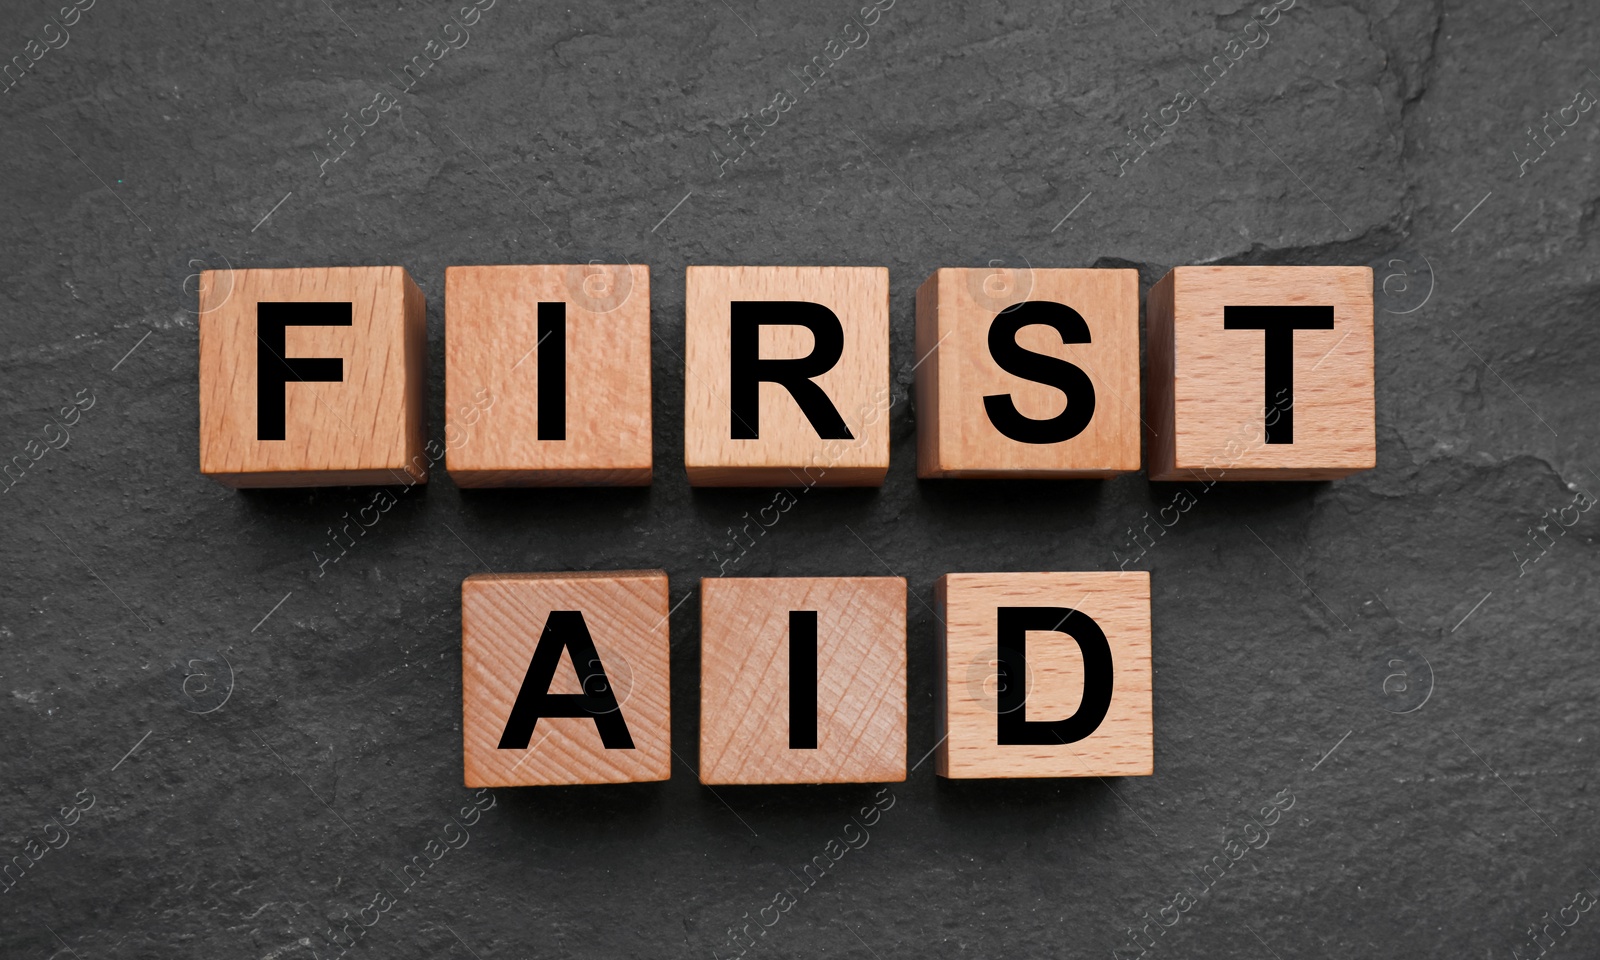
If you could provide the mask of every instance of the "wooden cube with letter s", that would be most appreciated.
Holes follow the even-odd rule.
[[[936,582],[936,607],[941,618],[936,696],[936,773],[947,778],[1146,776],[1153,772],[1150,574],[1141,572],[951,573]]]
[[[686,276],[685,468],[692,485],[708,486],[876,486],[882,484],[889,464],[888,273],[883,267],[738,267],[690,266]]]
[[[462,655],[465,782],[468,787],[610,783],[667,780],[671,770],[667,578],[663,570],[473,575],[462,584]]]
[[[200,472],[232,487],[275,487],[409,484],[426,481],[425,428],[426,339],[424,295],[400,266],[203,271],[199,294]]]
[[[928,278],[917,292],[917,365],[918,477],[927,478],[1097,478],[1140,469],[1138,295],[1137,271],[1129,269],[1061,269],[941,268]]]

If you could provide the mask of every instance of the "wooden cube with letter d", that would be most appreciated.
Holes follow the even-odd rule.
[[[667,577],[662,570],[471,576],[462,585],[463,726],[466,786],[473,787],[607,783],[667,780],[671,769]]]
[[[935,589],[941,619],[936,697],[937,774],[950,778],[1145,776],[1153,772],[1150,574],[1141,572],[952,573],[940,578]]]

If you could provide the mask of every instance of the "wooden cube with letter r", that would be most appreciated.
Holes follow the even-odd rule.
[[[330,267],[204,271],[201,276],[199,330],[200,472],[232,487],[276,487],[410,484],[427,480],[427,460],[424,455],[426,360],[425,302],[421,291],[401,267]]]
[[[1153,764],[1150,574],[1142,572],[951,573],[936,582],[936,607],[940,615],[936,721],[936,772],[947,778],[1150,776]]]
[[[468,787],[609,783],[668,780],[671,766],[667,576],[661,570],[471,576],[462,584],[462,654],[465,781]]]
[[[889,464],[888,273],[883,267],[740,267],[690,266],[686,278],[685,465],[691,484],[703,486],[874,486],[882,484]]]

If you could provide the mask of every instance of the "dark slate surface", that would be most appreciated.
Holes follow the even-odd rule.
[[[0,3],[0,55],[54,42],[0,101],[0,456],[64,442],[51,417],[78,395],[84,410],[61,449],[49,449],[0,498],[0,842],[7,857],[64,840],[47,824],[76,801],[86,807],[62,848],[49,850],[0,897],[0,956],[42,958],[1130,957],[1129,926],[1171,919],[1147,956],[1233,958],[1538,954],[1529,924],[1552,922],[1546,949],[1570,957],[1600,952],[1594,782],[1599,515],[1594,333],[1597,111],[1562,108],[1600,91],[1600,24],[1575,0],[1297,2],[1267,28],[1236,2],[895,3],[868,30],[845,26],[853,6],[766,1],[553,6],[499,0],[468,39],[404,92],[397,77],[429,42],[461,41],[448,3],[95,1],[65,38],[45,23],[62,1]],[[911,762],[932,746],[932,580],[950,569],[1115,569],[1122,558],[1154,575],[1156,775],[1146,780],[940,783],[927,763],[855,849],[760,934],[761,910],[874,796],[875,787],[717,789],[698,785],[697,603],[674,614],[674,744],[683,761],[665,785],[498,791],[461,847],[401,893],[395,876],[473,795],[461,786],[458,582],[486,565],[499,571],[665,567],[674,601],[729,557],[727,529],[771,491],[691,492],[681,470],[683,270],[688,263],[887,264],[893,277],[894,465],[882,491],[810,492],[727,571],[741,575],[882,573],[910,578]],[[429,296],[431,436],[441,436],[443,270],[449,263],[646,262],[653,270],[656,483],[649,490],[461,493],[441,474],[318,575],[326,530],[371,490],[235,494],[197,475],[196,324],[192,274],[200,267],[404,264]],[[1246,484],[1196,493],[1200,502],[1143,554],[1130,547],[1128,527],[1187,489],[1138,476],[1095,484],[918,483],[914,475],[914,287],[935,267],[1137,265],[1145,286],[1183,263],[1375,264],[1378,283],[1378,470],[1331,484]],[[1269,839],[1207,885],[1198,876],[1272,796],[1294,797]],[[383,93],[399,101],[335,163],[323,132]],[[713,148],[734,157],[728,129],[778,97],[789,107],[720,178]],[[1197,100],[1136,163],[1129,128],[1186,94]],[[796,76],[812,56],[842,55],[813,90]],[[1529,127],[1552,123],[1553,145],[1532,147]]]

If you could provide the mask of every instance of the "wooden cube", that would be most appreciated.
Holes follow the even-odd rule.
[[[889,464],[888,272],[883,267],[732,267],[690,266],[686,278],[685,465],[691,484],[703,486],[881,486]]]
[[[1149,474],[1150,480],[1320,480],[1336,478],[1375,467],[1374,322],[1371,267],[1189,266],[1174,268],[1149,292],[1147,303]]]
[[[1150,574],[1141,572],[947,574],[936,583],[937,608],[942,619],[938,647],[936,772],[947,778],[1143,776],[1153,771]]]
[[[702,633],[700,781],[707,784],[844,783],[903,781],[906,775],[906,581],[897,577],[706,579],[701,580]]]
[[[531,266],[453,266],[446,269],[445,385],[446,403],[446,465],[452,479],[461,487],[611,485],[649,485],[652,466],[650,294],[648,267],[586,264]]]
[[[991,269],[941,268],[925,281],[917,293],[917,365],[918,477],[927,478],[1095,478],[1136,471],[1140,468],[1138,277],[1133,269]]]
[[[468,787],[610,783],[667,780],[671,771],[668,606],[668,578],[662,570],[471,576],[462,584],[462,655],[465,782]]]
[[[201,273],[199,326],[200,472],[234,488],[407,484],[426,481],[425,434],[426,337],[424,296],[403,267],[337,267],[208,271]]]

